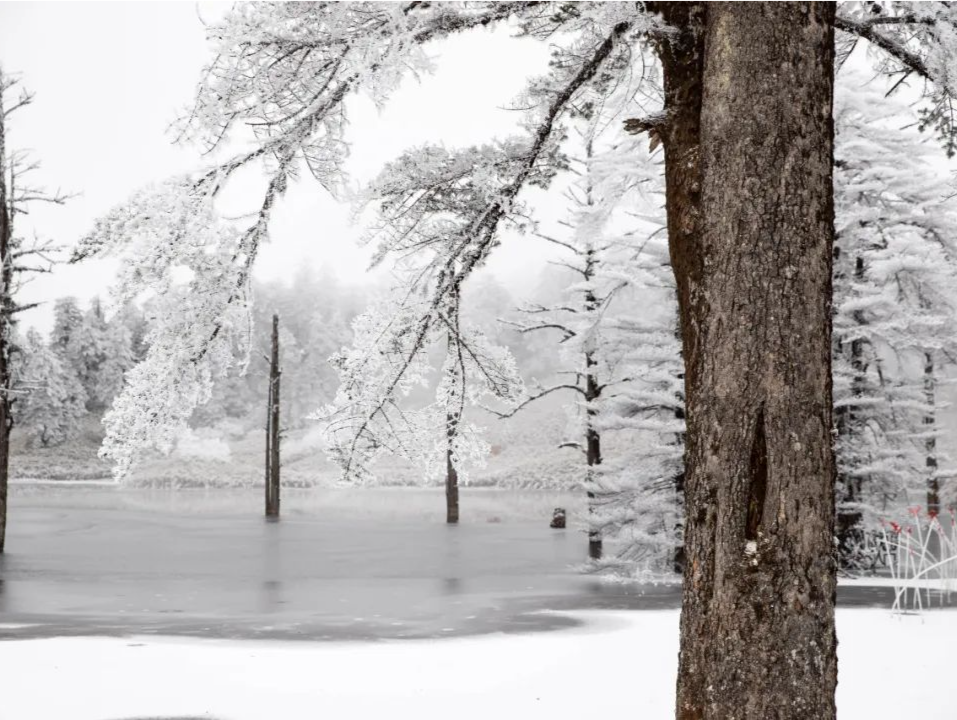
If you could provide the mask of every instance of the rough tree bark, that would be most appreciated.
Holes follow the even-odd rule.
[[[686,550],[677,703],[678,720],[745,718],[753,720],[835,718],[836,673],[833,454],[831,443],[831,272],[833,233],[832,165],[833,5],[808,3],[712,3],[704,9],[703,55],[685,62],[702,68],[699,167],[700,203],[671,231],[684,334],[688,412],[686,468]],[[685,167],[668,171],[683,175],[675,180],[691,198],[697,190]],[[699,9],[692,7],[682,11],[693,21]]]
[[[648,4],[649,11],[659,13],[674,31],[657,38],[656,49],[662,65],[666,116],[634,124],[626,129],[652,132],[662,141],[665,157],[666,207],[670,258],[675,277],[679,315],[679,330],[685,367],[685,403],[688,395],[688,370],[698,359],[697,324],[694,313],[701,285],[702,259],[698,250],[701,219],[700,116],[701,112],[704,32],[706,16],[706,2],[653,2]],[[675,571],[683,572],[686,559],[684,545],[680,540],[674,556]],[[676,494],[684,498],[686,468],[674,478]],[[694,441],[685,432],[680,439],[688,456],[688,443]],[[684,533],[684,524],[680,521],[675,531]],[[680,410],[680,419],[684,419],[684,411]]]
[[[279,354],[279,316],[274,314],[272,320],[271,348],[268,399],[267,418],[265,500],[265,517],[278,519],[280,511],[280,384],[281,373]]]
[[[672,560],[673,572],[683,575],[685,566],[685,550],[683,541],[685,524],[684,519],[685,478],[686,474],[684,462],[676,474],[673,480],[676,503],[678,510],[674,528],[676,544]],[[674,415],[677,420],[684,422],[686,418],[684,392],[679,395]],[[686,443],[686,433],[682,432],[676,435],[674,442],[683,450]],[[680,377],[684,378],[683,372]]]

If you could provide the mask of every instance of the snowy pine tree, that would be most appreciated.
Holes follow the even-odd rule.
[[[96,296],[85,314],[80,339],[82,362],[80,379],[87,393],[87,408],[90,412],[101,413],[106,410],[122,389],[125,374],[133,365],[132,339],[129,329],[117,316],[107,321],[100,299]]]
[[[77,298],[71,296],[55,299],[53,310],[53,328],[51,332],[50,343],[51,347],[64,361],[72,366],[78,377],[85,377],[87,373],[83,334],[85,322],[84,314],[79,305]]]
[[[951,180],[938,145],[917,130],[918,117],[912,107],[858,73],[846,72],[841,75],[843,93],[836,111],[835,190],[837,219],[834,272],[834,385],[838,472],[838,532],[845,561],[852,564],[867,560],[855,557],[862,533],[882,516],[900,512],[904,506],[927,503],[928,511],[940,512],[940,481],[954,472],[937,449],[938,435],[936,385],[943,368],[957,359],[957,206],[948,187]]]
[[[644,139],[601,147],[590,128],[583,137],[582,157],[570,161],[570,170],[578,177],[565,192],[570,206],[569,217],[561,223],[563,232],[541,236],[562,252],[557,263],[570,275],[564,295],[551,304],[523,307],[524,319],[511,323],[523,333],[547,333],[557,341],[563,366],[555,382],[535,385],[524,405],[557,392],[571,394],[575,418],[574,435],[561,445],[579,450],[583,459],[582,487],[589,497],[589,556],[601,558],[605,540],[610,540],[616,551],[605,563],[633,572],[637,569],[670,570],[681,524],[677,487],[681,472],[682,399],[679,345],[676,334],[676,310],[663,224],[661,172]],[[601,441],[604,434],[628,436],[611,455]]]
[[[19,349],[19,371],[16,381],[18,399],[14,406],[17,425],[23,428],[31,444],[46,447],[60,445],[75,437],[79,430],[79,422],[86,414],[86,397],[82,385],[72,367],[64,360],[63,356],[47,345],[36,330],[30,329]]]

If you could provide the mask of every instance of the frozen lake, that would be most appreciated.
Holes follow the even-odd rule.
[[[280,522],[264,521],[259,491],[153,491],[115,488],[17,485],[11,489],[7,553],[0,561],[0,639],[72,635],[151,634],[249,638],[364,639],[436,637],[553,629],[576,623],[570,617],[541,611],[592,609],[654,609],[679,607],[678,587],[611,583],[579,572],[588,552],[581,530],[552,530],[547,526],[554,506],[568,507],[571,521],[584,510],[580,497],[553,493],[464,489],[462,496],[463,523],[447,527],[441,490],[369,489],[285,491]],[[889,606],[890,589],[843,588],[843,604]]]

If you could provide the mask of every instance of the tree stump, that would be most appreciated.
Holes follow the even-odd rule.
[[[566,529],[566,512],[564,508],[554,508],[553,515],[550,525],[551,528],[556,529]]]

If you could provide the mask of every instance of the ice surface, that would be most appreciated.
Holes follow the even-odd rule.
[[[45,486],[13,490],[7,550],[0,566],[0,639],[85,635],[162,634],[228,638],[373,639],[440,637],[553,629],[575,624],[569,616],[538,613],[542,610],[677,608],[681,592],[673,585],[644,586],[603,582],[578,571],[587,554],[586,536],[574,527],[583,505],[579,497],[552,493],[464,490],[462,497],[463,522],[457,527],[445,526],[442,492],[410,489],[285,492],[282,521],[270,524],[261,517],[261,491],[153,491]],[[841,601],[890,606],[893,589],[856,588]],[[571,527],[563,532],[548,527],[554,506],[569,508]]]
[[[0,638],[69,634],[171,633],[207,636],[349,638],[438,636],[566,625],[569,620],[535,615],[537,608],[579,606],[584,595],[589,606],[617,606],[635,590],[580,576],[574,568],[586,559],[587,543],[583,534],[573,529],[558,531],[548,528],[553,506],[575,507],[576,498],[553,494],[464,490],[462,497],[463,522],[457,527],[445,526],[442,492],[407,490],[364,490],[285,492],[280,523],[266,522],[261,516],[261,491],[141,491],[58,487],[17,488],[11,500],[7,555],[0,560],[0,612],[6,622],[33,623],[28,629],[0,629]],[[674,604],[674,592],[668,591],[665,602]]]

